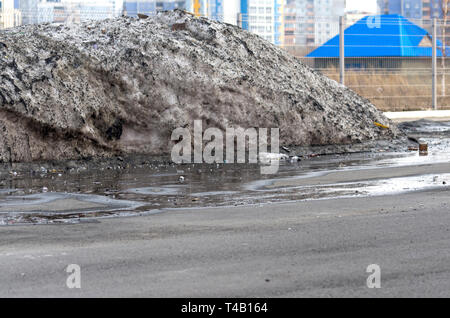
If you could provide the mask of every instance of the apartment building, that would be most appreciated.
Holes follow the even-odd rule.
[[[285,11],[284,21],[285,25],[284,29],[285,33],[284,42],[284,47],[296,47],[296,51],[300,51],[302,47],[317,46],[322,44],[330,39],[339,33],[339,17],[345,15],[346,0],[287,0],[285,6],[284,13]]]
[[[423,19],[442,18],[443,14],[442,7],[442,0],[423,0],[422,3],[422,17]]]
[[[379,14],[398,14],[410,19],[423,19],[442,18],[442,0],[378,0],[378,10]]]
[[[77,22],[85,20],[111,18],[122,13],[122,7],[118,8],[115,0],[98,0],[94,1],[86,0],[18,0],[18,6],[22,15],[22,24],[30,24],[50,22],[64,23]]]
[[[198,16],[209,16],[209,2],[212,0],[133,0],[131,1],[124,1],[123,5],[124,13],[130,16],[135,16],[139,13],[146,14],[152,14],[156,12],[161,11],[179,9],[186,10],[194,13]]]
[[[315,28],[314,33],[315,45],[321,45],[339,33],[339,17],[345,15],[346,4],[346,0],[314,0],[314,6]]]
[[[250,31],[277,45],[282,45],[284,42],[284,12],[285,0],[241,0],[241,13],[240,24],[242,28]]]
[[[14,6],[17,4],[17,0],[0,0],[0,29],[10,28],[21,24],[21,15],[19,10]]]

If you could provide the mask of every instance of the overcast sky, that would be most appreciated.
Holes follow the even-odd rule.
[[[377,1],[375,0],[347,0],[347,10],[357,10],[371,12],[376,13],[377,9]]]

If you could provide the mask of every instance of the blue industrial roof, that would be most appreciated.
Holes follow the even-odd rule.
[[[346,29],[344,33],[345,37],[345,57],[432,57],[431,36],[427,31],[421,27],[413,23],[404,17],[399,15],[383,15],[379,16],[367,16]],[[339,34],[309,54],[307,57],[339,57]],[[437,56],[442,56],[442,51],[438,49]],[[438,48],[442,48],[442,43],[437,41]],[[450,48],[446,51],[450,54]]]

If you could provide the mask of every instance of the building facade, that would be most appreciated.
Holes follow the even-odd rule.
[[[207,4],[208,6],[208,16],[213,19],[227,23],[231,24],[236,25],[240,24],[240,20],[241,0],[209,0]]]
[[[22,16],[22,24],[30,24],[50,22],[66,23],[75,22],[91,19],[102,19],[111,18],[122,13],[122,8],[117,8],[117,0],[100,0],[96,1],[82,0],[16,0]]]
[[[194,13],[198,16],[209,16],[209,2],[211,1],[205,0],[135,0],[129,1],[125,0],[123,4],[124,14],[131,16],[137,16],[138,13],[150,15],[156,13],[154,12],[162,11],[178,9],[186,10]]]
[[[0,29],[10,28],[21,24],[21,16],[20,12],[16,6],[15,5],[17,4],[15,0],[0,0]]]
[[[241,0],[240,19],[239,23],[242,28],[259,35],[268,41],[281,46],[284,42],[284,15],[283,11],[285,3],[285,0]]]
[[[339,33],[339,20],[340,16],[344,16],[346,9],[346,0],[314,0],[315,31],[314,36],[315,41],[314,44],[316,45],[320,45],[324,43]]]
[[[38,7],[39,1],[37,0],[19,0],[19,9],[22,15],[22,23],[25,24],[32,24],[37,23],[38,19],[37,18]]]
[[[405,17],[409,19],[424,19],[441,18],[443,17],[442,4],[442,0],[378,0],[378,10],[379,14],[398,14]]]
[[[284,13],[284,30],[285,34],[284,39],[284,46],[291,52],[296,55],[302,56],[307,53],[316,46],[320,45],[327,41],[339,33],[339,17],[345,15],[346,5],[346,0],[287,0],[285,4]]]

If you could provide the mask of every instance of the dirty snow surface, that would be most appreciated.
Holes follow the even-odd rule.
[[[136,19],[128,17],[70,25],[48,24],[25,26],[0,32],[0,161],[15,162],[56,159],[76,159],[95,156],[107,157],[121,153],[168,154],[171,148],[170,135],[174,128],[193,126],[193,120],[202,119],[205,127],[244,127],[279,128],[282,145],[317,145],[346,144],[381,139],[390,139],[399,135],[400,131],[367,101],[348,89],[308,68],[295,58],[257,36],[233,26],[196,17],[181,11],[160,13],[147,19]],[[374,121],[391,127],[387,130],[375,126]]]

